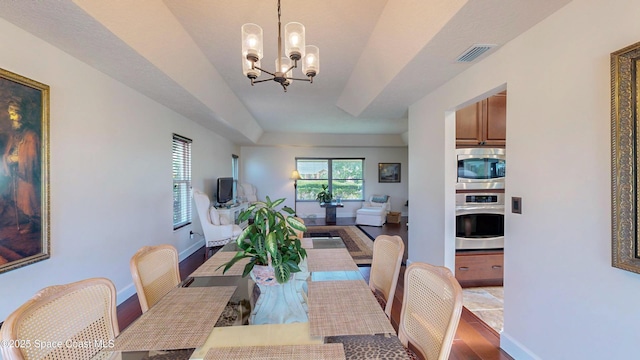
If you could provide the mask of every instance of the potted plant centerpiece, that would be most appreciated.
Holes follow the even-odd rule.
[[[322,186],[322,190],[317,194],[316,199],[320,204],[321,205],[324,203],[329,203],[332,201],[333,197],[331,193],[328,189],[328,185],[323,184]]]
[[[273,276],[279,285],[285,283],[290,279],[292,274],[301,271],[299,265],[306,256],[306,252],[294,231],[306,231],[305,225],[294,216],[286,216],[276,208],[284,202],[285,198],[278,199],[272,202],[268,195],[265,202],[257,202],[251,205],[238,216],[241,223],[253,216],[253,221],[241,234],[236,241],[239,250],[231,260],[224,264],[224,272],[231,268],[235,263],[244,258],[250,258],[243,271],[243,277],[249,275],[256,266],[272,267],[274,272]],[[281,210],[290,215],[294,215],[294,210],[285,205]]]

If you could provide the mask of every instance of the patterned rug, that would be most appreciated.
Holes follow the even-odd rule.
[[[304,233],[304,237],[340,237],[357,265],[371,265],[373,250],[373,241],[361,230],[355,226],[319,226],[307,225],[307,232]]]

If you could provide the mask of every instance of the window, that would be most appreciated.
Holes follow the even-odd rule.
[[[239,156],[234,154],[232,154],[232,166],[233,188],[233,198],[235,199],[237,196],[238,192],[237,192],[239,176]]]
[[[173,182],[173,224],[174,230],[187,225],[191,223],[192,218],[191,205],[191,146],[192,140],[173,133],[172,156]]]
[[[316,194],[322,189],[322,185],[328,185],[334,199],[339,198],[343,200],[364,200],[364,159],[342,159],[296,158],[296,168],[300,174],[301,179],[297,181],[297,190],[296,199],[300,201],[316,199]]]

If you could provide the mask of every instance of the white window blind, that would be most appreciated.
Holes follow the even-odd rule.
[[[191,223],[192,218],[191,203],[191,146],[192,140],[173,133],[172,156],[173,180],[173,224],[174,230],[187,225]]]

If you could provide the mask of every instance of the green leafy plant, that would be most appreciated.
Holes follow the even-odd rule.
[[[331,193],[328,189],[328,185],[323,184],[322,186],[322,190],[317,194],[316,199],[318,202],[323,203],[330,203],[333,197]]]
[[[266,195],[266,202],[255,202],[239,215],[239,221],[243,222],[253,216],[253,223],[249,225],[236,240],[239,250],[231,260],[220,267],[225,266],[223,272],[225,272],[241,259],[250,258],[249,263],[244,267],[243,276],[247,276],[255,265],[271,265],[274,269],[276,281],[281,284],[287,282],[293,273],[302,271],[298,265],[307,256],[306,251],[302,246],[294,230],[306,231],[306,226],[294,216],[286,216],[275,208],[285,201],[285,197],[272,201]],[[285,205],[281,210],[290,215],[296,212]]]

